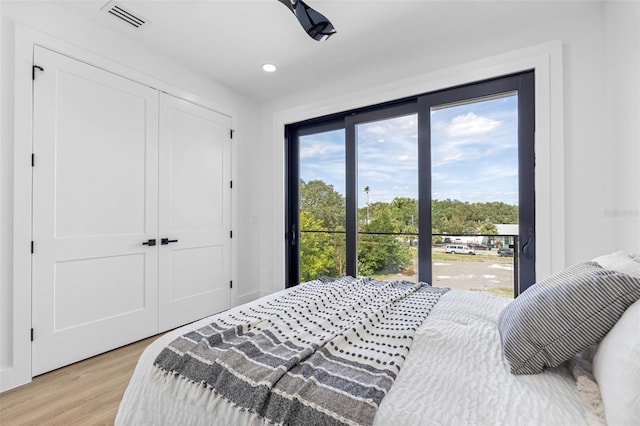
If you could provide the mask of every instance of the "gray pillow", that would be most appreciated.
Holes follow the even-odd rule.
[[[595,262],[587,262],[570,267],[535,284],[520,295],[501,312],[498,321],[498,328],[502,341],[503,351],[510,364],[512,374],[534,374],[542,372],[544,367],[556,367],[582,350],[602,339],[632,303],[640,298],[640,280],[620,272],[605,269]]]

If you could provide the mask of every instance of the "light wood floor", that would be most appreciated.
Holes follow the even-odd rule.
[[[138,358],[143,350],[159,336],[155,336],[118,349],[36,377],[29,384],[7,391],[0,394],[0,425],[113,425],[119,404],[135,367]]]

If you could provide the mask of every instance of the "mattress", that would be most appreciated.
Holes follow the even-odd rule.
[[[472,292],[452,290],[444,295],[417,331],[410,353],[391,389],[382,402],[374,419],[374,425],[416,425],[420,424],[439,425],[580,425],[589,423],[589,410],[577,391],[575,381],[565,367],[544,370],[543,374],[515,376],[511,374],[509,365],[504,357],[496,324],[499,314],[509,299]],[[162,349],[175,338],[211,322],[211,316],[163,335],[143,352],[122,401],[115,421],[116,425],[245,425],[264,424],[256,415],[235,407],[222,398],[208,398],[204,401],[187,397],[178,398],[154,376],[153,362]],[[255,304],[276,297],[289,290],[285,290],[250,303]],[[238,307],[215,316],[231,315],[242,307]]]

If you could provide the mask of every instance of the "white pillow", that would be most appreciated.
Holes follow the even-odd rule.
[[[619,251],[611,254],[598,257],[592,260],[601,266],[606,269],[624,273],[633,277],[640,278],[640,255],[623,251]]]
[[[593,363],[593,374],[599,386],[604,404],[607,423],[612,426],[625,425],[637,425],[640,421],[640,300],[633,303],[599,344]]]

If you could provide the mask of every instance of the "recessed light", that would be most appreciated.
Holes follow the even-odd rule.
[[[267,63],[262,65],[262,69],[266,72],[275,72],[277,68],[276,67],[275,65]]]

